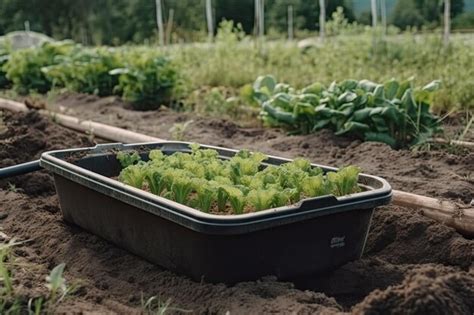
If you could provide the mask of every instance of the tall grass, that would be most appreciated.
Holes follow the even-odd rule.
[[[198,88],[203,85],[233,87],[237,88],[254,81],[257,76],[264,74],[272,74],[280,80],[297,87],[302,87],[316,81],[326,84],[350,78],[358,80],[367,79],[374,81],[383,81],[393,78],[401,80],[414,76],[416,84],[424,84],[438,78],[443,82],[442,90],[436,94],[433,107],[436,111],[463,110],[474,110],[474,42],[467,42],[465,35],[454,35],[450,47],[444,47],[439,34],[420,35],[409,33],[388,36],[384,39],[378,39],[375,43],[370,33],[364,33],[360,35],[341,35],[326,39],[324,43],[315,42],[313,47],[300,49],[295,42],[276,41],[263,44],[251,41],[247,38],[240,39],[236,34],[227,32],[226,36],[218,37],[215,45],[193,45],[168,48],[168,53],[182,66],[182,70],[191,90]]]

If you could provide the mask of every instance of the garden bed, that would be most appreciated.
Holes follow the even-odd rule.
[[[149,263],[114,246],[99,238],[63,221],[50,175],[43,171],[9,180],[15,185],[8,185],[7,181],[0,182],[0,212],[8,214],[0,223],[6,237],[32,241],[16,247],[15,252],[19,260],[32,268],[20,268],[14,276],[15,281],[21,283],[20,293],[26,296],[36,296],[43,293],[44,274],[60,263],[66,262],[65,278],[70,282],[80,282],[82,288],[60,304],[58,311],[70,312],[87,311],[118,313],[129,313],[142,311],[141,299],[159,295],[165,300],[171,297],[173,305],[199,313],[282,313],[297,312],[302,313],[354,311],[359,312],[427,313],[435,310],[442,313],[471,314],[474,310],[474,241],[463,238],[452,229],[427,218],[415,210],[391,206],[382,207],[375,211],[363,258],[322,276],[295,279],[291,282],[279,282],[272,276],[253,282],[240,283],[232,287],[195,282]],[[446,148],[423,151],[392,150],[387,145],[336,137],[324,131],[314,135],[289,137],[277,130],[255,128],[242,128],[228,121],[199,118],[165,111],[139,113],[126,110],[113,99],[99,99],[87,96],[89,103],[77,96],[71,96],[60,103],[76,115],[166,138],[172,124],[194,118],[186,133],[187,140],[228,147],[256,149],[269,154],[289,157],[302,156],[319,163],[337,166],[352,164],[362,167],[364,172],[383,176],[397,189],[469,203],[472,196],[473,152]],[[25,114],[4,112],[4,119],[8,129],[0,134],[0,167],[35,159],[45,150],[92,145],[95,139],[66,130],[33,113]]]

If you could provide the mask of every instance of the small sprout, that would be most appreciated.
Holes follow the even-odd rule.
[[[213,187],[204,180],[200,179],[202,180],[196,180],[194,184],[195,184],[195,188],[197,196],[196,199],[197,208],[204,212],[208,213],[210,209],[212,204],[215,199],[215,187]]]
[[[53,301],[60,300],[64,297],[67,290],[66,282],[63,276],[63,273],[65,266],[63,262],[52,269],[49,276],[46,277],[47,284],[46,285],[50,293],[49,299]]]
[[[241,190],[237,188],[233,187],[226,187],[225,189],[228,194],[228,198],[234,213],[235,214],[242,214],[246,204],[245,197]]]
[[[122,167],[125,168],[131,165],[137,164],[141,159],[139,154],[135,151],[129,152],[125,151],[121,151],[117,153],[116,157],[119,161]]]
[[[247,196],[247,201],[254,206],[254,207],[256,211],[260,211],[266,209],[271,208],[276,196],[277,192],[276,190],[265,190],[261,189],[261,190],[251,190]]]
[[[184,141],[186,137],[186,134],[188,126],[192,123],[193,123],[193,119],[183,123],[174,123],[172,127],[169,130],[169,131],[171,135],[171,139],[178,141]]]
[[[190,193],[191,193],[193,189],[192,184],[189,180],[184,177],[180,177],[179,173],[175,175],[179,176],[174,178],[171,187],[171,191],[173,192],[175,201],[182,204],[186,204]]]
[[[161,150],[151,150],[149,154],[149,159],[153,161],[162,161],[165,157],[165,156]]]
[[[310,197],[314,197],[326,195],[331,193],[330,185],[328,185],[328,183],[322,175],[317,175],[319,176],[313,176],[303,179],[301,187],[302,187],[302,191],[306,196]]]
[[[148,184],[148,186],[151,192],[156,195],[161,195],[161,194],[166,187],[167,185],[166,180],[164,176],[159,170],[155,169],[150,169],[146,171],[145,178]]]
[[[219,211],[224,211],[226,207],[226,204],[229,198],[229,195],[225,188],[221,186],[217,189],[217,206]]]
[[[354,193],[360,190],[357,184],[358,180],[358,176],[360,172],[360,168],[353,166],[349,166],[341,169],[337,172],[331,172],[327,174],[328,179],[333,185],[333,193],[337,196],[342,196]]]
[[[129,165],[129,166],[125,168],[120,172],[119,176],[119,180],[126,184],[127,184],[136,188],[142,188],[145,175],[144,168],[142,165]]]

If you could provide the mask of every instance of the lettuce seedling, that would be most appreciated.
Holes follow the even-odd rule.
[[[156,195],[161,195],[161,194],[166,187],[167,185],[166,180],[162,173],[159,170],[155,169],[148,169],[145,175],[145,179],[151,192]]]
[[[197,205],[197,208],[204,212],[208,213],[215,198],[216,193],[214,187],[213,187],[204,180],[197,180],[194,184],[197,195],[195,201]]]
[[[121,151],[116,154],[117,161],[118,160],[119,161],[123,169],[131,165],[137,164],[141,159],[140,155],[135,151]]]
[[[327,195],[331,193],[331,186],[332,186],[322,175],[319,175],[315,176],[311,176],[304,179],[303,180],[301,184],[302,191],[306,197],[315,197],[320,196]]]
[[[229,195],[225,188],[222,186],[220,186],[217,190],[217,206],[219,211],[224,211],[226,207],[227,200],[229,199]]]
[[[254,207],[256,211],[260,211],[266,209],[271,208],[274,201],[275,201],[275,197],[277,193],[277,191],[272,189],[270,190],[261,189],[259,190],[251,190],[247,196],[247,201],[254,206]]]
[[[137,188],[142,188],[145,174],[143,165],[129,165],[121,171],[119,175],[119,180],[124,183]]]
[[[225,189],[228,194],[228,198],[234,213],[235,214],[242,214],[246,203],[245,197],[243,193],[238,188],[232,187],[228,186],[230,187],[225,187]]]
[[[173,193],[175,201],[182,204],[186,204],[188,196],[192,192],[193,188],[191,181],[184,177],[180,177],[179,174],[176,175],[179,176],[174,178],[171,186],[171,190]]]
[[[151,150],[149,154],[149,159],[153,161],[163,161],[165,157],[165,156],[161,150]]]
[[[341,169],[337,172],[329,172],[327,175],[328,181],[333,185],[332,190],[333,188],[333,193],[337,196],[342,196],[354,193],[360,190],[357,184],[358,180],[358,176],[360,172],[360,168],[353,166],[349,166]]]

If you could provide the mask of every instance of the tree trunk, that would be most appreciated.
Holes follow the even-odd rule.
[[[447,45],[449,44],[450,31],[451,23],[450,19],[451,1],[449,0],[444,0],[444,44]]]
[[[208,38],[209,42],[212,42],[213,41],[214,33],[214,28],[212,12],[212,4],[211,0],[206,0],[206,14],[208,33]]]
[[[171,35],[173,23],[174,17],[174,9],[170,9],[166,28],[166,41],[168,46],[171,42]]]
[[[388,33],[387,32],[387,24],[386,7],[386,0],[381,0],[381,17],[384,34]]]
[[[324,40],[325,36],[325,27],[326,11],[325,0],[319,0],[319,4],[320,10],[319,19],[320,33],[319,31],[320,39],[323,40]]]
[[[290,5],[288,7],[288,38],[291,42],[292,41],[294,37],[293,20],[293,7],[294,6]]]
[[[164,46],[164,33],[163,24],[162,9],[162,5],[161,0],[156,0],[156,15],[159,39],[159,44],[160,46]]]
[[[377,9],[376,0],[371,0],[371,4],[372,22],[372,26],[375,28],[377,25]]]
[[[262,40],[264,36],[264,0],[260,0],[259,2],[260,6],[259,11],[259,35]]]

